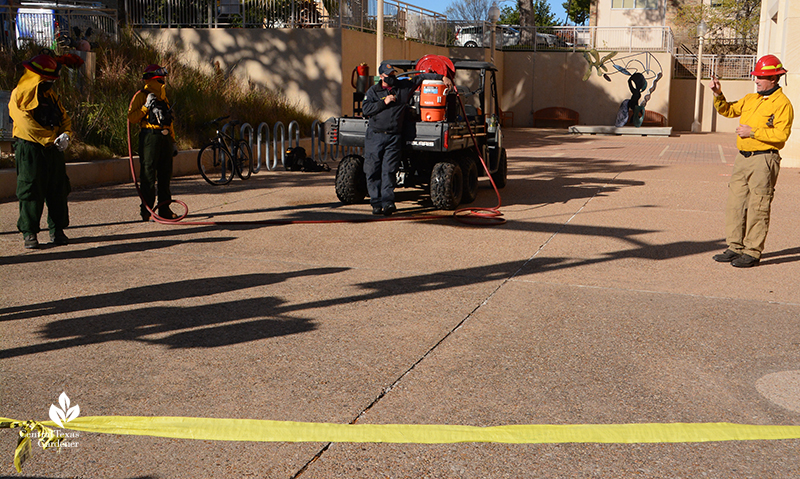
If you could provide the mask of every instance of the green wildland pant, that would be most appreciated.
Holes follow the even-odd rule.
[[[173,151],[172,140],[169,135],[163,135],[160,130],[141,128],[140,133],[139,145],[140,165],[140,185],[142,196],[146,204],[153,209],[156,197],[156,183],[157,187],[158,204],[163,204],[162,208],[168,208],[171,199],[170,184],[173,166]],[[142,214],[149,214],[143,205],[141,209]]]
[[[17,177],[17,185],[16,194],[19,201],[19,216],[17,227],[20,232],[36,234],[40,231],[40,221],[45,203],[48,209],[47,223],[51,233],[66,228],[69,224],[67,197],[71,189],[69,180],[66,174],[64,154],[55,147],[45,147],[38,143],[17,139],[15,145],[15,157]]]

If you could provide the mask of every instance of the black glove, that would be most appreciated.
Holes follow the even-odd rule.
[[[173,143],[173,157],[176,157],[178,153],[178,151],[176,143]]]

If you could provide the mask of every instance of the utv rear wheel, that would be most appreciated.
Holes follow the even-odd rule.
[[[501,150],[498,167],[497,171],[491,175],[493,181],[495,185],[498,189],[504,188],[507,183],[507,158],[506,151],[503,147]]]
[[[367,194],[366,176],[363,169],[364,161],[363,157],[356,155],[349,155],[342,159],[337,169],[335,180],[335,189],[338,199],[345,204],[353,204],[362,202]]]
[[[463,182],[461,204],[468,204],[474,202],[477,197],[478,191],[478,169],[475,160],[469,156],[459,161],[463,176]]]
[[[431,198],[434,206],[438,209],[443,210],[453,210],[458,206],[462,198],[463,184],[463,176],[461,168],[458,163],[446,162],[442,162],[435,165],[431,174],[430,189]]]

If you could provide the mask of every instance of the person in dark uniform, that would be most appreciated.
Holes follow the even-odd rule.
[[[173,163],[173,157],[178,154],[173,126],[173,115],[166,95],[165,84],[166,70],[158,65],[149,65],[142,76],[146,86],[135,94],[129,107],[127,116],[130,123],[140,125],[139,145],[141,190],[144,202],[139,209],[143,222],[150,219],[150,211],[157,206],[159,218],[174,219],[178,217],[169,207],[172,201],[170,187]],[[157,184],[158,203],[155,205]]]
[[[394,188],[403,145],[403,126],[410,107],[409,103],[415,90],[422,84],[423,80],[442,80],[449,89],[454,85],[449,77],[434,73],[419,74],[409,79],[397,79],[394,67],[383,62],[379,68],[380,82],[368,89],[362,104],[362,114],[369,119],[365,139],[365,158],[364,169],[367,180],[367,187],[374,215],[390,215],[397,210],[394,200]]]
[[[17,175],[17,185],[16,194],[19,200],[19,218],[17,224],[18,229],[23,235],[25,249],[35,249],[39,247],[37,236],[40,230],[40,220],[46,203],[48,210],[47,220],[51,242],[55,245],[66,245],[69,241],[63,230],[69,225],[67,198],[71,188],[66,172],[64,152],[69,145],[72,123],[58,96],[52,89],[54,83],[58,78],[62,64],[48,54],[40,54],[23,63],[26,70],[11,94],[9,105],[9,115],[13,121],[13,135],[16,139],[15,152]]]

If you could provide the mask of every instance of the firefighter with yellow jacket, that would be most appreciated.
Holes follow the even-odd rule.
[[[141,194],[145,203],[141,205],[140,213],[143,221],[148,221],[151,215],[150,210],[157,208],[157,216],[166,219],[174,219],[178,217],[169,207],[172,200],[170,190],[173,162],[173,157],[177,155],[177,147],[175,141],[172,110],[166,95],[165,80],[168,71],[158,65],[150,65],[144,69],[143,79],[145,83],[144,88],[138,91],[134,96],[129,107],[127,115],[130,124],[140,124],[139,145]],[[157,195],[158,203],[154,203]]]
[[[753,74],[757,92],[746,95],[736,102],[728,102],[722,92],[719,80],[713,77],[709,85],[714,95],[714,107],[722,115],[729,118],[740,117],[740,123],[736,130],[738,153],[729,184],[725,220],[725,226],[727,249],[722,253],[713,256],[714,261],[731,263],[734,267],[749,268],[759,264],[769,227],[771,205],[780,168],[780,153],[791,133],[793,121],[793,106],[778,84],[781,76],[788,73],[775,55],[765,55],[758,60]]]
[[[15,138],[15,158],[17,174],[17,187],[16,192],[19,202],[18,230],[22,233],[26,250],[39,248],[38,236],[44,205],[48,208],[47,220],[51,243],[58,245],[69,244],[64,230],[69,224],[67,197],[71,188],[66,172],[64,152],[69,145],[72,128],[71,120],[57,95],[52,88],[60,73],[61,64],[48,54],[40,54],[23,63],[25,71],[11,95],[9,105],[9,114],[13,121],[12,133]]]

